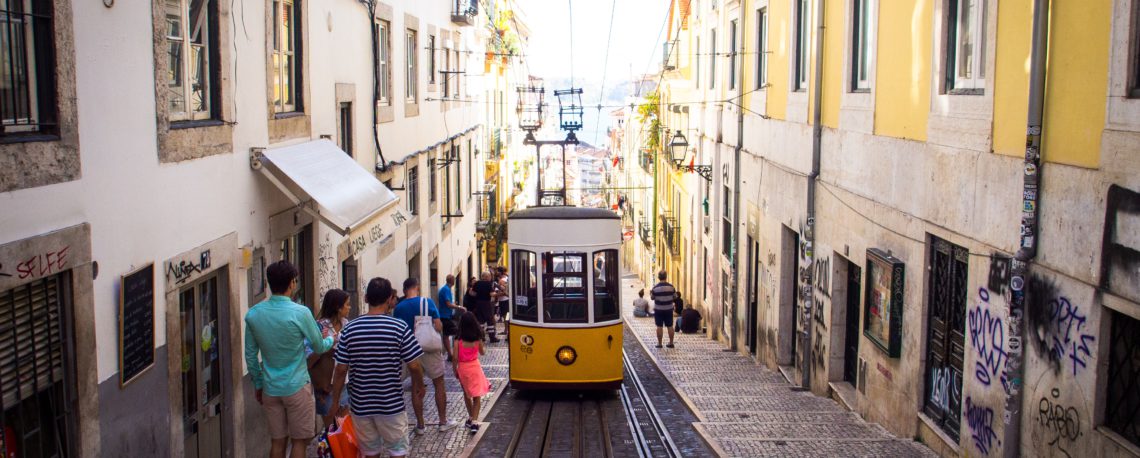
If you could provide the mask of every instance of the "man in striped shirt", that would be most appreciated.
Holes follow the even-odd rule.
[[[674,338],[673,317],[674,299],[676,292],[674,286],[666,281],[667,277],[667,273],[663,270],[658,273],[659,282],[651,289],[651,296],[654,302],[654,316],[658,343],[655,348],[662,348],[663,328],[667,330],[669,338],[668,348],[674,348]]]
[[[367,458],[378,457],[384,452],[393,457],[408,455],[407,418],[402,392],[401,373],[405,362],[412,376],[413,384],[413,396],[423,396],[423,369],[418,360],[423,352],[412,331],[403,320],[388,315],[396,303],[396,292],[387,279],[376,277],[369,282],[365,296],[370,311],[345,325],[336,346],[334,357],[337,363],[334,380],[332,405],[338,405],[347,374],[350,407],[358,448]],[[331,424],[333,419],[331,412],[324,419],[326,425]]]

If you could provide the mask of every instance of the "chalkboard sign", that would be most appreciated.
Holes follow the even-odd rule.
[[[120,387],[125,386],[155,364],[155,336],[154,265],[153,263],[121,277],[119,312],[119,353]]]

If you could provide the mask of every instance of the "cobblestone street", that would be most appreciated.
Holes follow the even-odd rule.
[[[628,326],[699,419],[695,426],[723,456],[824,456],[899,457],[936,456],[931,450],[911,440],[893,436],[879,425],[866,422],[854,413],[845,410],[832,400],[796,390],[779,372],[760,367],[743,355],[724,351],[723,345],[704,336],[676,334],[676,349],[654,348],[656,341],[653,319],[632,317],[632,299],[643,285],[640,281],[628,277],[623,280],[623,312]]]

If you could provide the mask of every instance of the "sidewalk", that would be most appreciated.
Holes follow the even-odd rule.
[[[627,276],[623,281],[623,313],[627,325],[699,419],[695,426],[720,454],[727,456],[838,456],[895,457],[936,456],[932,451],[912,440],[897,438],[878,425],[866,422],[854,413],[844,409],[832,400],[801,391],[791,391],[792,386],[779,372],[758,366],[749,358],[734,352],[726,352],[723,345],[700,334],[694,335],[676,334],[676,348],[655,348],[656,337],[653,319],[632,317],[632,301],[643,284],[638,280]]]

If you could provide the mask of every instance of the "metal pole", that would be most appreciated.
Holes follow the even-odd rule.
[[[815,59],[814,78],[812,86],[813,98],[813,124],[812,169],[807,178],[807,217],[803,236],[804,244],[802,249],[804,260],[802,267],[805,273],[803,277],[805,285],[801,290],[803,296],[803,317],[802,321],[804,330],[802,337],[802,375],[801,386],[805,389],[810,389],[811,354],[811,332],[814,325],[811,317],[814,299],[813,283],[814,237],[814,228],[816,208],[815,188],[820,168],[820,160],[822,144],[822,96],[823,37],[825,32],[824,21],[824,0],[816,0],[817,32],[815,39]]]
[[[1026,148],[1023,171],[1022,212],[1020,230],[1020,247],[1011,263],[1010,299],[1007,338],[1008,357],[1004,374],[1009,386],[1006,394],[1003,435],[1003,457],[1012,458],[1020,455],[1020,440],[1023,364],[1023,342],[1026,295],[1025,286],[1030,263],[1036,254],[1038,237],[1037,224],[1042,175],[1040,159],[1044,96],[1046,77],[1046,61],[1048,53],[1049,0],[1035,0],[1030,71]]]
[[[740,257],[737,249],[739,245],[741,220],[740,210],[741,206],[740,200],[741,190],[741,162],[744,124],[743,89],[745,74],[743,62],[736,63],[737,56],[743,55],[745,22],[748,15],[741,12],[739,20],[740,24],[737,31],[741,37],[737,41],[737,49],[733,49],[731,57],[738,70],[739,76],[736,82],[736,87],[739,99],[737,108],[738,114],[737,139],[734,151],[734,188],[733,231],[730,254],[733,260],[731,318],[733,324],[730,335],[730,349],[736,351],[738,347],[738,330],[736,324],[739,307],[739,283]],[[740,11],[747,11],[746,1]]]

